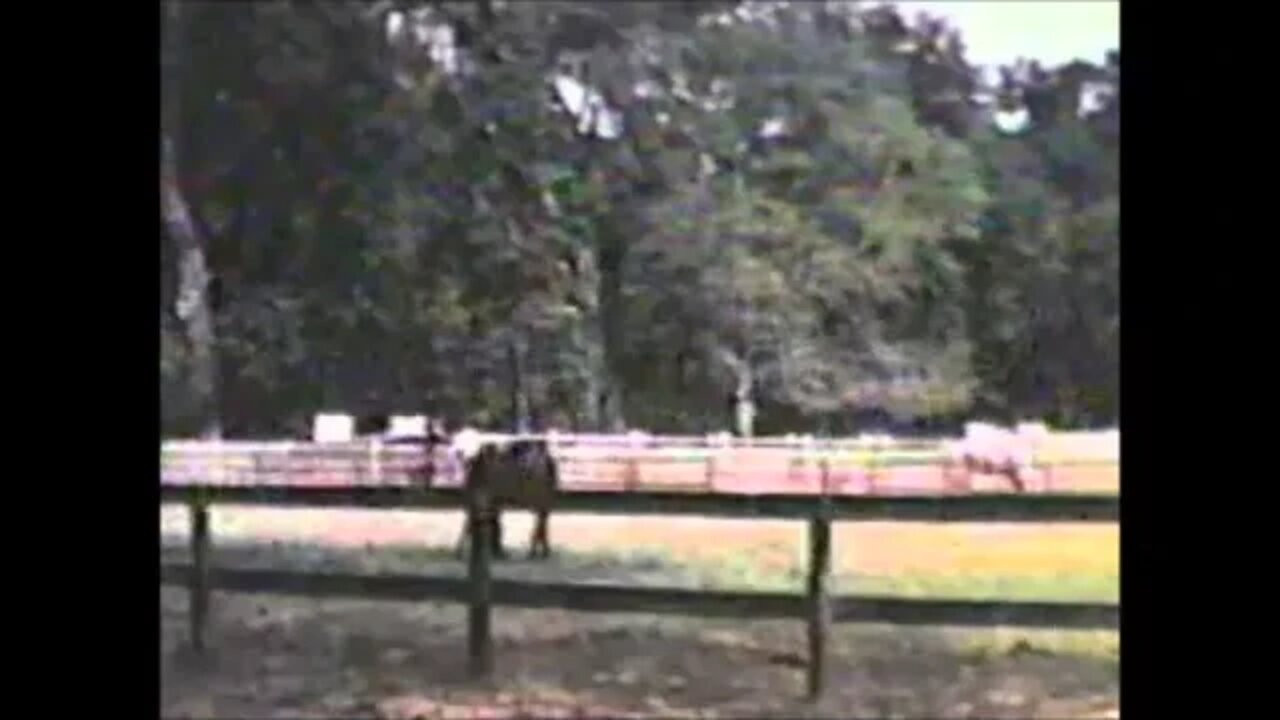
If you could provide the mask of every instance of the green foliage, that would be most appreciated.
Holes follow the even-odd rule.
[[[165,128],[176,149],[180,192],[192,211],[216,282],[209,290],[217,330],[218,411],[229,434],[270,434],[301,427],[321,407],[443,412],[489,424],[521,422],[530,412],[558,425],[697,431],[725,426],[728,395],[750,396],[777,423],[815,427],[829,417],[876,407],[900,416],[973,412],[1051,416],[1064,422],[1113,421],[1118,411],[1118,55],[1105,67],[1011,68],[998,91],[1006,105],[1026,105],[1034,122],[1017,133],[998,133],[972,96],[981,83],[948,28],[929,21],[910,27],[890,11],[761,2],[736,15],[734,3],[550,3],[393,3],[389,6],[183,3],[183,32],[165,45],[164,73],[181,97]],[[182,256],[169,233],[162,241],[162,392],[166,433],[189,434],[201,402],[191,391],[191,346],[175,308]],[[573,115],[576,101],[555,88],[564,75],[598,90],[614,130]],[[453,30],[453,55],[415,40],[414,23]],[[1099,99],[1086,113],[1078,100],[1087,84]]]

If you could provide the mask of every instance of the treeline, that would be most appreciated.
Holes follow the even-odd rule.
[[[942,21],[845,3],[492,2],[273,3],[170,2],[163,5],[161,407],[166,434],[253,436],[305,432],[315,411],[432,412],[494,428],[521,425],[694,432],[751,424],[756,432],[845,431],[873,416],[925,423],[978,415],[1000,420],[1035,417],[1067,426],[1113,422],[1118,417],[1119,55],[1050,69],[1028,64],[1003,69],[993,84],[966,61],[963,39]]]

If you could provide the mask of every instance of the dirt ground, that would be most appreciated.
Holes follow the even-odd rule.
[[[1068,717],[1103,716],[1116,707],[1118,673],[1112,664],[1040,653],[1017,646],[1001,654],[961,650],[944,632],[873,627],[841,628],[834,646],[830,693],[817,705],[803,701],[803,627],[801,623],[661,620],[649,617],[599,616],[552,611],[502,610],[495,615],[496,679],[482,685],[466,680],[463,609],[433,604],[380,604],[342,601],[310,602],[263,596],[218,596],[210,631],[213,649],[197,660],[185,646],[185,593],[162,590],[162,710],[165,717],[536,717]]]
[[[984,631],[843,625],[835,635],[829,694],[817,705],[804,702],[804,627],[802,622],[742,622],[499,608],[495,613],[497,681],[487,686],[466,681],[464,609],[435,603],[383,603],[215,594],[207,657],[196,659],[187,647],[186,592],[161,589],[162,710],[166,717],[644,717],[1112,717],[1118,705],[1118,652],[1064,652],[1050,637],[1009,629]],[[1031,593],[1073,591],[1070,578],[1118,578],[1118,527],[1105,525],[935,525],[916,523],[857,523],[836,526],[835,571],[910,589],[921,578],[942,578],[964,591],[969,574],[1031,578]],[[551,522],[557,557],[545,565],[514,559],[495,568],[498,577],[587,582],[601,581],[669,584],[671,573],[662,563],[629,559],[631,555],[675,559],[692,567],[735,567],[739,572],[717,574],[717,583],[798,587],[804,532],[802,523],[643,517],[626,518],[556,515]],[[215,563],[303,568],[343,551],[361,559],[361,570],[458,574],[463,568],[443,552],[424,562],[423,546],[448,547],[460,526],[459,513],[214,507]],[[181,558],[187,523],[182,507],[160,510],[167,555]],[[524,550],[529,524],[527,513],[511,513],[506,537],[513,550]],[[391,552],[408,546],[419,553]]]

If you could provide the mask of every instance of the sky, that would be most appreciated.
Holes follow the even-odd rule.
[[[1108,49],[1119,49],[1119,0],[955,1],[948,2],[907,0],[893,3],[909,23],[919,11],[946,18],[960,31],[966,46],[966,57],[973,64],[988,67],[1011,63],[1020,57],[1039,60],[1046,65],[1062,64],[1077,58],[1101,63]]]
[[[1011,64],[1019,58],[1036,59],[1049,66],[1060,65],[1075,59],[1102,62],[1108,50],[1119,48],[1119,0],[950,0],[890,0],[909,23],[918,11],[941,17],[959,30],[966,46],[966,59],[981,68],[989,81],[995,81],[997,66]],[[562,77],[556,81],[557,90],[570,111],[579,116],[585,105],[593,107],[595,118],[581,117],[584,129],[594,123],[604,137],[616,137],[621,128],[596,93],[589,93],[574,80]],[[1012,117],[996,119],[999,124],[1013,128],[1025,120],[1015,112]],[[451,53],[433,46],[432,52]],[[868,6],[886,4],[869,0]],[[451,46],[450,38],[440,38]]]
[[[1118,0],[1049,0],[1029,1],[953,0],[949,2],[918,0],[891,2],[909,23],[919,11],[943,18],[960,31],[966,49],[965,56],[970,63],[981,68],[988,81],[995,81],[997,66],[1013,64],[1018,58],[1039,60],[1044,65],[1055,66],[1079,59],[1101,63],[1107,51],[1120,47]],[[1016,131],[1027,122],[1026,110],[996,113],[995,122],[1003,131]]]

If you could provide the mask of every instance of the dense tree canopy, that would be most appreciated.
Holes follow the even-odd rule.
[[[1118,416],[1119,56],[1047,69],[1031,62],[1004,69],[993,87],[967,61],[961,36],[942,22],[849,3],[692,2],[488,2],[283,3],[169,2],[163,6],[161,389],[166,434],[276,435],[304,431],[317,410],[432,412],[479,424],[693,432],[734,426],[764,432],[847,429],[875,413],[900,419],[1044,417],[1062,424],[1111,423]],[[1026,117],[1020,128],[997,125],[1006,114]]]

